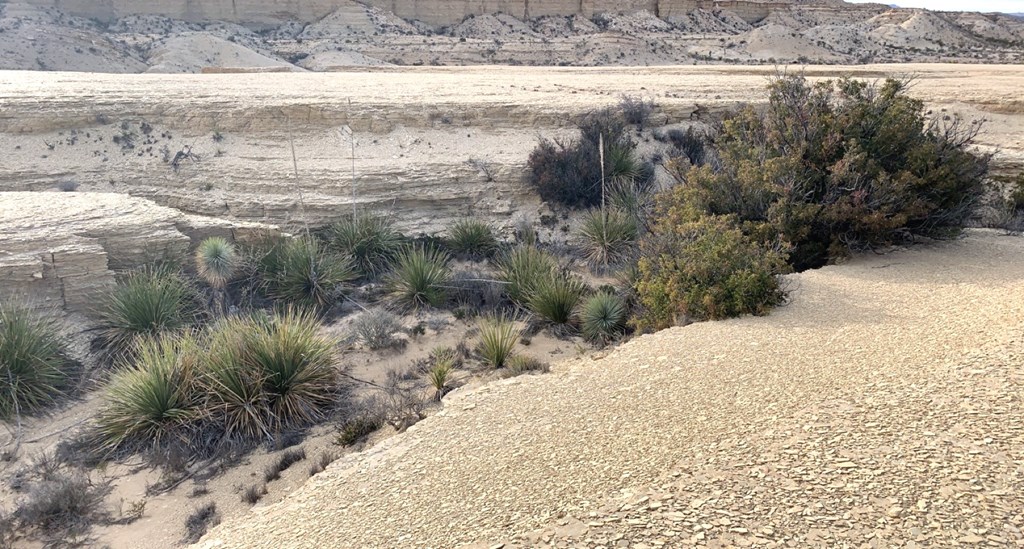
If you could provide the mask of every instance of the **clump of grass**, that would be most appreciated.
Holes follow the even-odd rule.
[[[369,349],[374,350],[389,348],[395,345],[396,341],[395,334],[402,329],[402,324],[396,315],[384,309],[376,308],[364,312],[353,321],[353,330],[355,334]]]
[[[253,484],[246,488],[241,495],[241,500],[245,503],[252,505],[258,502],[263,496],[267,494],[267,489],[265,484]]]
[[[447,246],[456,256],[477,259],[482,259],[492,256],[498,247],[498,242],[492,229],[487,223],[474,219],[463,219],[458,221],[452,226],[446,239]]]
[[[558,263],[556,258],[550,254],[532,246],[520,246],[510,251],[498,261],[499,279],[505,283],[505,293],[513,301],[522,305],[526,304],[538,284],[552,275],[558,268]]]
[[[102,328],[101,336],[109,348],[120,351],[128,351],[138,336],[156,336],[186,327],[195,322],[198,316],[197,302],[195,289],[175,270],[165,266],[145,268],[129,273],[121,279],[100,310],[99,315]]]
[[[352,446],[382,426],[382,421],[367,415],[361,415],[348,420],[341,426],[340,431],[334,442],[342,447]]]
[[[352,217],[347,217],[336,223],[328,230],[326,235],[331,249],[343,255],[351,256],[362,276],[373,278],[387,271],[403,249],[405,238],[394,227],[389,218],[371,214],[363,214]]]
[[[208,394],[209,413],[223,418],[227,432],[249,438],[269,437],[271,432],[312,423],[322,418],[333,397],[337,384],[337,371],[334,364],[334,342],[320,334],[320,324],[311,313],[289,311],[271,318],[255,316],[227,319],[215,326],[210,337],[209,350],[201,383]]]
[[[514,377],[520,375],[534,373],[545,373],[549,371],[549,365],[533,357],[522,355],[515,355],[508,360],[505,373],[507,377]]]
[[[396,303],[408,309],[417,309],[427,306],[441,306],[447,297],[446,287],[450,279],[451,273],[448,254],[431,247],[417,246],[408,248],[398,255],[393,272],[389,275],[388,282],[392,296]]]
[[[299,461],[306,459],[306,453],[304,448],[290,449],[282,453],[277,460],[265,469],[264,474],[264,481],[269,482],[280,479],[280,474]]]
[[[639,235],[636,218],[616,209],[601,210],[595,209],[585,213],[580,228],[586,260],[593,266],[605,266],[618,263],[627,258],[634,249]]]
[[[623,333],[626,327],[626,323],[628,310],[625,301],[620,297],[608,292],[600,292],[589,298],[582,307],[580,312],[581,330],[585,339],[600,345],[605,345]]]
[[[309,472],[309,476],[313,476],[323,471],[338,458],[333,452],[325,451],[321,453],[316,461],[310,465]]]
[[[103,505],[108,486],[102,483],[94,483],[87,474],[80,471],[59,471],[50,477],[35,483],[27,489],[27,495],[20,502],[13,516],[24,526],[49,535],[59,534],[70,535],[84,533],[94,521],[104,517]]]
[[[266,294],[271,298],[298,306],[322,311],[334,304],[344,293],[348,285],[357,275],[353,262],[349,257],[330,252],[313,238],[281,239],[267,252],[260,262],[260,269]]]
[[[207,532],[209,528],[215,526],[220,523],[220,515],[214,502],[210,502],[195,509],[186,520],[186,535],[183,541],[186,544],[191,544],[196,542]]]
[[[586,286],[577,278],[567,273],[558,273],[541,279],[529,297],[527,305],[532,312],[548,322],[558,325],[567,325],[572,321],[575,310],[586,290]]]
[[[512,320],[502,317],[492,317],[482,321],[479,326],[480,333],[477,348],[477,352],[486,363],[495,368],[504,367],[513,354],[516,343],[521,335],[521,331]]]
[[[454,371],[454,360],[437,361],[427,373],[427,379],[430,384],[435,390],[435,398],[440,401],[443,397],[450,389],[451,376]]]
[[[67,360],[63,341],[56,321],[35,313],[25,306],[11,303],[0,303],[0,419],[8,419],[21,414],[34,412],[44,407],[60,395],[67,381]]]
[[[171,438],[180,435],[201,418],[196,376],[201,355],[200,347],[194,336],[187,334],[178,336],[143,339],[134,354],[123,359],[119,369],[115,371],[102,398],[102,404],[96,419],[96,432],[107,447],[114,448],[130,442],[152,443],[157,446]]]

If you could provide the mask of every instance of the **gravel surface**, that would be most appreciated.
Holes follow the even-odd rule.
[[[203,547],[516,547],[520,546],[601,547],[824,545],[845,546],[1024,544],[1024,433],[1021,422],[1024,345],[1024,240],[976,230],[960,241],[917,246],[791,277],[792,302],[767,317],[697,324],[639,338],[604,356],[567,361],[551,375],[508,380],[448,398],[443,411],[371,450],[339,461],[284,501],[218,527],[199,544]]]

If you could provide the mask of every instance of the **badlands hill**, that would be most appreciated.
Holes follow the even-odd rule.
[[[283,4],[256,0],[224,2],[63,2],[30,0],[0,4],[0,69],[137,73],[141,72],[188,73],[234,69],[286,71],[329,71],[353,66],[503,64],[517,65],[628,66],[695,64],[854,64],[880,62],[936,62],[1015,63],[1024,59],[1024,20],[1008,15],[896,9],[880,4],[848,4],[840,1],[784,2],[677,0],[632,0],[625,2],[515,2],[447,2],[370,0],[367,4],[343,0],[310,0]]]

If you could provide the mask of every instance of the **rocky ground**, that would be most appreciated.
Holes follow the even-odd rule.
[[[0,69],[178,73],[242,69],[285,71],[330,71],[356,66],[506,64],[510,65],[635,66],[690,64],[742,64],[930,62],[1017,63],[1024,54],[1024,18],[1006,15],[895,9],[879,4],[863,5],[828,2],[799,3],[752,24],[727,10],[700,10],[659,18],[649,12],[542,18],[524,21],[503,14],[471,16],[457,25],[439,28],[401,19],[389,12],[352,2],[320,20],[305,24],[290,20],[253,28],[217,21],[187,22],[156,16],[129,16],[109,24],[65,14],[59,11],[12,2],[0,6]]]
[[[446,398],[444,411],[370,450],[338,461],[284,501],[212,531],[200,547],[456,547],[501,547],[856,546],[1005,546],[1023,543],[1024,433],[1021,429],[1024,334],[1024,240],[988,232],[972,232],[966,239],[859,258],[852,262],[791,277],[792,302],[767,317],[698,324],[641,337],[606,355],[561,364],[553,376],[512,380]]]

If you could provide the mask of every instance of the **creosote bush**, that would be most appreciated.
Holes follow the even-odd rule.
[[[612,293],[602,291],[592,296],[585,301],[579,314],[582,334],[586,340],[601,345],[605,345],[624,333],[627,321],[628,309],[624,299]]]
[[[395,260],[394,269],[388,277],[388,285],[393,299],[400,306],[407,309],[417,309],[427,306],[437,307],[443,305],[447,297],[447,289],[451,275],[448,254],[428,246],[413,246],[401,252]]]
[[[349,284],[357,275],[352,259],[329,251],[316,239],[303,237],[292,239],[282,239],[276,242],[259,261],[259,269],[264,291],[268,297],[292,305],[322,311],[327,309],[345,294]]]
[[[18,415],[38,411],[60,396],[66,384],[69,364],[61,335],[56,321],[33,312],[24,305],[11,303],[0,303],[0,419],[6,420]]]
[[[479,260],[492,256],[498,247],[498,241],[491,227],[484,222],[474,219],[463,219],[456,222],[451,228],[445,241],[448,248],[453,254],[459,257]]]
[[[198,318],[197,295],[195,289],[175,270],[166,266],[144,268],[131,272],[121,278],[98,312],[102,328],[101,337],[111,351],[129,351],[137,337],[144,336],[156,336],[192,325]]]
[[[486,363],[495,368],[504,367],[509,359],[513,356],[515,346],[521,335],[521,330],[517,328],[513,320],[503,317],[491,317],[481,321],[479,325],[479,339],[477,347],[477,352]]]
[[[346,217],[331,226],[326,235],[330,249],[344,256],[351,256],[361,276],[374,278],[388,271],[394,261],[405,247],[405,238],[394,227],[390,218],[373,214],[364,213],[351,217]]]

